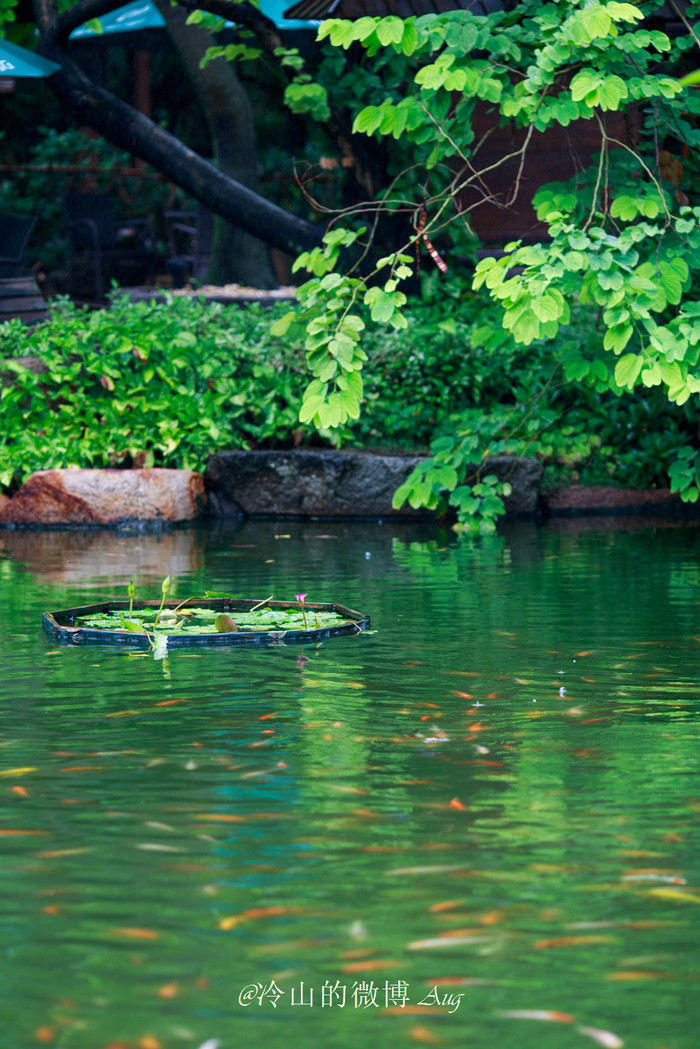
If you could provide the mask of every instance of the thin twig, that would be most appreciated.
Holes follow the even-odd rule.
[[[669,0],[671,6],[683,23],[687,31],[693,38],[697,46],[700,47],[700,38],[699,38],[690,22],[686,18],[684,13],[680,7],[676,2],[676,0]]]
[[[604,167],[604,160],[607,149],[607,135],[603,124],[597,111],[595,117],[602,135],[601,151],[591,207],[590,213],[583,227],[584,231],[591,225],[596,210],[596,206]]]
[[[518,171],[512,194],[508,198],[506,202],[506,208],[511,207],[517,198],[519,192],[521,179],[525,161],[527,148],[534,131],[534,124],[530,124],[527,132],[526,139],[522,148],[521,157]]]

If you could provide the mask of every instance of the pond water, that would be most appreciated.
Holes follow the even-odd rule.
[[[0,535],[3,676],[0,733],[0,1001],[7,1047],[55,1046],[64,1049],[185,1049],[365,1047],[620,1047],[693,1049],[700,1023],[700,698],[698,601],[700,531],[682,527],[614,531],[598,523],[542,528],[517,523],[486,542],[458,544],[429,529],[396,524],[254,522],[158,535],[17,532]],[[168,573],[176,599],[214,588],[245,597],[337,601],[371,615],[373,633],[309,646],[175,651],[163,660],[144,653],[56,646],[40,633],[41,612],[124,594],[132,576],[142,597],[156,598]]]

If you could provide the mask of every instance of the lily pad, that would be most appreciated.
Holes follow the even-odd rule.
[[[168,648],[190,645],[273,644],[324,640],[337,636],[358,634],[368,629],[371,620],[364,614],[335,603],[304,603],[303,612],[297,602],[264,601],[224,598],[197,598],[182,602],[132,602],[116,600],[45,613],[42,620],[45,631],[55,640],[76,644],[96,644],[152,646],[154,637],[167,637]]]

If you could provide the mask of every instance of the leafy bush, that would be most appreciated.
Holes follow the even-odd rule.
[[[49,319],[30,332],[18,320],[3,324],[0,337],[4,358],[38,357],[46,371],[38,376],[16,362],[2,366],[13,375],[0,391],[0,484],[12,489],[34,470],[56,467],[156,465],[202,469],[210,453],[222,449],[297,446],[312,442],[399,451],[431,451],[432,456],[400,494],[414,505],[441,507],[442,492],[467,479],[467,464],[480,464],[484,451],[537,455],[546,465],[546,483],[605,483],[644,487],[668,484],[669,471],[694,464],[699,439],[690,407],[670,405],[659,388],[615,395],[602,382],[599,390],[567,381],[564,374],[571,345],[593,365],[600,355],[599,340],[588,313],[574,311],[571,324],[556,341],[517,345],[494,319],[494,308],[453,277],[447,280],[424,276],[422,297],[408,301],[408,328],[367,327],[362,342],[372,364],[365,367],[365,396],[361,417],[335,430],[318,432],[298,422],[306,377],[303,353],[270,331],[286,307],[230,307],[185,297],[169,297],[165,303],[133,303],[121,295],[108,308],[91,312],[62,299],[52,305]],[[484,489],[457,489],[453,503],[464,517],[497,516],[499,493],[486,479],[488,460],[476,478]]]
[[[544,484],[610,484],[626,487],[656,487],[670,484],[689,498],[698,441],[697,423],[691,405],[672,405],[659,387],[634,392],[610,389],[595,315],[575,305],[569,326],[562,328],[557,339],[518,344],[503,329],[492,306],[452,280],[435,283],[430,278],[423,301],[410,301],[406,330],[384,329],[381,339],[364,332],[363,346],[373,366],[365,365],[365,393],[368,404],[350,430],[350,439],[374,443],[389,434],[399,446],[430,443],[430,456],[396,493],[394,505],[426,506],[440,513],[450,508],[467,527],[488,531],[503,509],[502,497],[509,493],[489,473],[489,457],[497,454],[534,455],[545,464]],[[583,386],[567,376],[567,364],[575,355],[598,380]]]
[[[302,370],[278,343],[271,345],[266,335],[270,315],[258,307],[233,310],[198,299],[176,298],[163,304],[131,303],[122,296],[108,309],[91,312],[60,299],[54,306],[49,319],[31,332],[6,324],[2,350],[7,357],[37,356],[46,370],[38,376],[18,363],[5,364],[16,376],[0,393],[2,424],[0,440],[0,484],[14,484],[33,470],[74,465],[94,467],[148,465],[200,468],[211,451],[222,448],[248,447],[294,439]]]

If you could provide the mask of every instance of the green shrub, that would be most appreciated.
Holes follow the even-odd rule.
[[[518,347],[493,319],[493,310],[456,279],[438,281],[426,276],[422,297],[409,301],[407,329],[372,326],[362,334],[369,361],[365,368],[365,396],[360,419],[331,433],[301,426],[298,413],[307,376],[303,353],[270,333],[273,322],[289,307],[225,306],[194,298],[168,296],[166,303],[134,303],[117,295],[109,308],[91,312],[62,298],[51,306],[49,319],[30,332],[17,320],[0,328],[3,358],[38,357],[46,370],[38,377],[18,363],[3,365],[14,374],[0,391],[0,484],[11,490],[33,470],[71,466],[93,467],[151,465],[202,469],[210,453],[224,449],[299,446],[311,443],[428,452],[436,456],[403,495],[439,508],[442,491],[467,462],[479,462],[484,450],[537,455],[546,465],[545,483],[603,483],[642,487],[664,485],[681,448],[690,462],[699,443],[691,408],[671,405],[658,388],[619,395],[564,381],[567,347],[573,343],[594,361],[598,352],[596,328],[581,316],[557,340]],[[498,493],[488,485],[475,493],[481,515],[497,506]]]
[[[145,465],[200,468],[211,451],[223,448],[252,447],[294,439],[302,379],[302,361],[295,363],[279,344],[271,346],[265,335],[271,314],[254,305],[247,309],[233,309],[185,297],[169,299],[165,304],[132,303],[122,296],[108,309],[90,312],[61,299],[52,308],[50,318],[29,334],[18,326],[6,324],[2,340],[3,357],[36,356],[47,371],[37,376],[18,363],[7,365],[16,378],[1,390],[0,484],[14,485],[33,470],[69,466],[95,467]]]

